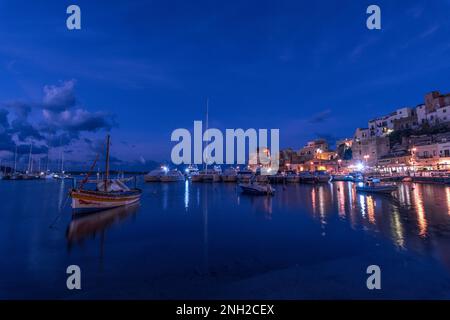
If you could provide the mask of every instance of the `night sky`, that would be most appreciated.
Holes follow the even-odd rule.
[[[87,165],[102,146],[106,132],[111,131],[114,164],[123,168],[145,167],[150,160],[161,161],[170,159],[170,133],[177,128],[192,128],[194,120],[204,120],[206,96],[210,102],[210,127],[224,128],[280,128],[280,146],[298,149],[308,140],[320,137],[333,141],[352,135],[356,127],[365,127],[369,119],[388,113],[401,106],[415,106],[423,101],[424,94],[434,89],[446,93],[450,92],[450,1],[378,1],[374,2],[347,0],[323,1],[263,1],[171,1],[46,1],[0,0],[0,159],[11,162],[16,142],[25,163],[31,140],[36,154],[46,155],[49,146],[51,160],[56,162],[63,147],[70,166]],[[66,27],[66,7],[71,4],[80,5],[82,14],[82,30],[69,31]],[[366,7],[371,4],[380,5],[382,13],[382,30],[367,30],[366,25]]]

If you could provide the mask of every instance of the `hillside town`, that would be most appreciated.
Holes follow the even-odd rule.
[[[450,94],[442,94],[436,90],[425,95],[424,102],[414,107],[402,107],[389,114],[368,121],[367,127],[356,128],[353,136],[337,141],[334,149],[325,139],[319,139],[309,142],[303,147],[297,150],[289,148],[280,151],[280,170],[285,171],[293,170],[298,172],[324,170],[333,173],[353,171],[366,171],[390,174],[406,174],[430,171],[444,173],[450,171]]]

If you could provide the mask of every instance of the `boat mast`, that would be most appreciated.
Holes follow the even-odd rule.
[[[32,167],[32,144],[31,142],[30,147],[29,160],[28,169],[28,173],[31,173]]]
[[[48,173],[49,169],[49,150],[48,148],[47,156],[46,169],[46,173]]]
[[[208,114],[209,104],[209,100],[207,97],[206,102],[206,128],[205,132],[207,132],[208,128]],[[208,166],[208,160],[209,159],[205,158],[205,173],[207,172]],[[208,136],[207,138],[209,138]]]
[[[17,159],[17,145],[15,145],[15,150],[14,165],[14,174],[16,173]]]
[[[105,193],[107,190],[107,184],[109,180],[109,165],[110,147],[110,136],[108,133],[107,137],[107,141],[106,158],[106,168],[105,173],[104,188]]]

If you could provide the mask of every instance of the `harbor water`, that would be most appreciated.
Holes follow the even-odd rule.
[[[314,185],[298,184],[277,185],[274,197],[242,195],[236,184],[219,183],[211,184],[185,182],[145,184],[140,178],[137,185],[144,190],[140,205],[73,217],[67,193],[72,184],[70,180],[0,181],[0,299],[7,299],[89,299],[117,298],[132,299],[224,299],[368,299],[437,299],[450,298],[450,186],[409,183],[400,184],[398,193],[392,196],[357,193],[351,182],[337,182]],[[366,285],[368,265],[378,265],[381,271],[381,290],[369,290]],[[68,265],[78,265],[81,270],[81,290],[67,290]]]

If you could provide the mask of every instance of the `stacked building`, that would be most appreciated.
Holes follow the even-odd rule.
[[[391,173],[396,172],[401,173],[422,170],[450,170],[450,94],[442,94],[436,90],[425,95],[424,103],[413,108],[407,107],[402,107],[387,115],[370,120],[366,128],[357,128],[352,138],[344,139],[337,142],[335,151],[331,151],[327,142],[321,139],[308,142],[304,147],[296,151],[292,149],[285,149],[280,152],[280,163],[282,170],[293,170],[302,171],[325,170],[335,172],[363,167],[378,171]]]

